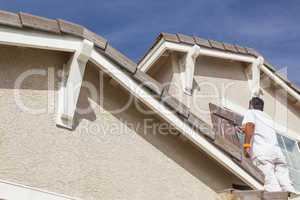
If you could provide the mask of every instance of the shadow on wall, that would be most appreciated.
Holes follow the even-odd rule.
[[[62,69],[62,63],[66,63],[70,55],[68,53],[53,51],[37,49],[30,48],[16,47],[1,45],[0,48],[0,64],[1,68],[0,79],[0,88],[7,89],[14,89],[16,86],[16,82],[22,81],[21,89],[40,90],[57,90],[59,87],[59,79],[59,69]],[[48,72],[53,72],[50,70],[54,70],[54,87],[48,87]],[[25,75],[29,78],[22,79]],[[51,62],[51,66],[47,65]],[[35,57],[31,56],[35,54]]]
[[[36,158],[43,159],[52,159],[56,161],[61,157],[57,153],[57,149],[61,148],[69,154],[73,151],[82,156],[74,164],[76,169],[81,172],[87,164],[91,169],[87,170],[88,175],[81,180],[90,182],[94,178],[102,180],[103,176],[99,175],[93,177],[94,170],[103,164],[98,162],[114,162],[109,160],[102,160],[94,162],[95,159],[89,157],[88,150],[82,151],[78,145],[86,145],[85,142],[94,137],[84,139],[85,135],[80,133],[81,125],[87,122],[101,123],[102,118],[106,114],[111,115],[116,120],[126,125],[130,124],[134,126],[127,126],[126,134],[133,134],[148,144],[145,148],[149,146],[154,147],[162,154],[168,158],[178,166],[216,192],[224,189],[230,187],[232,183],[239,183],[238,179],[224,169],[189,142],[174,134],[153,134],[153,128],[145,129],[144,119],[151,119],[153,124],[161,124],[165,122],[157,116],[153,114],[149,115],[141,113],[133,104],[129,104],[127,108],[122,112],[111,112],[127,105],[129,97],[128,92],[121,88],[110,83],[110,77],[106,76],[99,78],[99,72],[96,66],[89,63],[86,69],[84,80],[88,85],[91,85],[98,91],[96,95],[91,94],[86,87],[82,87],[77,107],[75,129],[74,131],[67,135],[65,130],[57,129],[50,129],[55,126],[55,122],[46,123],[41,120],[52,120],[53,116],[31,116],[27,124],[36,124],[31,121],[38,117],[42,123],[50,127],[28,129],[26,133],[31,138],[22,142],[38,152],[43,152],[42,150],[47,149],[47,154],[42,154],[41,158],[36,152],[33,157],[25,155],[28,162],[33,162]],[[62,68],[62,63],[66,63],[68,58],[67,54],[48,51],[10,47],[0,47],[0,64],[1,68],[0,79],[0,89],[14,89],[14,82],[21,73],[30,69],[45,69],[46,63],[52,63],[53,68],[57,70]],[[21,88],[29,91],[28,95],[31,102],[38,104],[43,101],[47,101],[46,93],[48,89],[48,76],[38,76],[28,79]],[[52,179],[57,180],[52,177],[45,177],[41,178],[40,173],[37,177],[42,179],[33,180],[28,177],[32,177],[31,173],[35,171],[46,173],[45,171],[41,171],[24,164],[28,168],[27,175],[30,174],[26,179],[23,174],[15,177],[13,170],[10,174],[2,174],[2,177],[9,177],[13,180],[17,178],[33,185],[43,183],[47,185]],[[31,141],[40,141],[40,138],[45,138],[54,142],[44,148],[33,148],[39,144],[43,147],[43,143],[49,144],[45,141],[31,145]],[[100,148],[105,145],[112,149],[116,148],[109,143],[99,140],[96,145]],[[61,188],[55,183],[53,187],[57,190],[65,192],[62,188],[68,188],[69,181]],[[54,90],[57,91],[60,78],[55,75],[55,85]],[[114,152],[110,152],[119,163],[123,158],[119,155],[114,155]],[[59,163],[66,165],[65,160],[69,157],[62,157]],[[62,144],[57,141],[59,137],[66,137]],[[9,127],[8,133],[13,135],[14,129]],[[66,181],[73,180],[74,174],[71,176],[66,178]],[[133,171],[143,177],[143,171]],[[150,161],[154,159],[146,155],[142,155]],[[48,166],[49,160],[46,161],[42,166]],[[88,110],[84,113],[78,111],[81,109]],[[13,167],[16,165],[15,161],[11,161]],[[54,169],[61,167],[53,164]],[[128,148],[123,143],[121,148]],[[177,179],[180,175],[176,175],[176,181],[182,181]],[[164,169],[165,166],[159,166],[159,169]],[[73,182],[77,187],[78,180]],[[62,170],[62,173],[65,177],[66,172]],[[72,140],[76,141],[72,147]],[[95,152],[93,145],[91,152]],[[48,150],[55,151],[50,154]],[[16,152],[13,147],[11,152]],[[159,175],[154,177],[159,180]],[[17,152],[17,156],[23,152]],[[144,162],[137,159],[136,162]],[[37,89],[39,93],[33,92]],[[72,190],[75,194],[76,188]],[[37,55],[34,59],[32,55]],[[35,99],[41,97],[39,101]],[[144,184],[149,184],[149,180]],[[119,143],[111,143],[114,145]],[[83,158],[90,159],[88,161]],[[52,146],[56,143],[57,146]],[[114,177],[119,177],[118,174]],[[55,177],[59,180],[60,177]],[[35,96],[37,93],[39,97]],[[152,163],[151,166],[156,165]]]
[[[97,117],[94,109],[88,108],[91,104],[96,104],[103,110],[109,113],[127,106],[127,109],[121,112],[117,112],[113,113],[113,116],[123,123],[133,125],[127,127],[133,130],[137,135],[145,140],[192,175],[213,190],[217,192],[230,187],[232,183],[241,183],[238,179],[228,172],[222,167],[182,136],[178,136],[179,132],[168,134],[160,134],[151,129],[146,129],[144,123],[146,119],[152,119],[151,124],[161,124],[166,122],[155,114],[144,114],[139,111],[134,104],[135,103],[128,104],[130,97],[127,91],[119,85],[114,85],[110,83],[111,79],[108,75],[100,76],[104,79],[99,78],[98,71],[91,63],[87,68],[85,76],[85,80],[93,84],[100,93],[97,97],[93,99],[88,91],[84,88],[82,88],[77,108],[81,109],[84,108],[91,111],[86,114],[76,114],[77,127],[83,120],[95,121]],[[148,110],[145,105],[140,102],[138,104],[144,109]],[[103,84],[101,88],[99,84]]]
[[[201,56],[197,58],[197,59],[195,71],[195,76],[200,76],[212,78],[218,78],[232,80],[236,81],[238,80],[247,81],[247,78],[244,73],[240,73],[241,67],[245,67],[243,63],[232,61],[232,62],[227,60],[221,59],[212,58],[205,56]],[[224,68],[221,71],[220,68]]]
[[[280,124],[285,125],[285,123],[288,127],[288,128],[298,132],[300,131],[298,124],[298,119],[300,118],[300,114],[299,110],[300,108],[298,103],[297,105],[297,100],[292,97],[288,95],[287,91],[277,85],[274,84],[274,83],[267,75],[263,74],[262,79],[262,93],[263,93],[262,97],[266,103],[265,104],[265,111]]]

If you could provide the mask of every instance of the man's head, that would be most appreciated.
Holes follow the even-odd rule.
[[[254,109],[262,111],[264,110],[264,102],[261,98],[257,97],[254,97],[250,100],[249,105],[249,109]]]

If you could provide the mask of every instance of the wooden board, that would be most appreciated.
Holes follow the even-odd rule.
[[[243,149],[237,133],[237,126],[241,126],[242,121],[243,117],[240,115],[231,111],[217,106],[213,104],[209,105],[211,112],[211,117],[213,125],[213,129],[216,135],[216,138],[214,142],[217,146],[234,158],[234,161],[238,164],[245,170],[263,184],[264,181],[264,176],[260,170],[252,164],[251,160],[245,157],[243,153]]]
[[[240,161],[242,160],[242,151],[237,137],[235,133],[235,127],[228,121],[222,118],[215,114],[212,114],[211,116],[213,123],[213,129],[215,133],[215,141],[214,141],[217,146],[222,149],[231,156]]]

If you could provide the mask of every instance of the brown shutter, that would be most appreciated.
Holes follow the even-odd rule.
[[[215,132],[216,136],[215,137],[215,144],[227,153],[239,161],[243,160],[242,159],[242,150],[235,130],[234,121],[228,119],[232,119],[233,115],[230,113],[225,111],[213,104],[210,104],[211,116],[211,117],[213,124],[213,128]]]
[[[226,109],[217,106],[213,104],[209,104],[213,126],[216,136],[214,143],[228,154],[233,157],[235,162],[238,164],[245,170],[263,184],[264,180],[264,177],[261,171],[253,165],[250,159],[246,158],[243,154],[243,148],[238,136],[237,131],[237,126],[241,126],[242,121],[243,117],[236,113]]]

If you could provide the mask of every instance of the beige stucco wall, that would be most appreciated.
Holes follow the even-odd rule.
[[[86,88],[82,88],[78,108],[90,108],[88,113],[76,115],[76,129],[72,131],[56,127],[55,123],[59,80],[58,72],[67,60],[68,54],[38,50],[0,46],[0,179],[2,179],[85,199],[146,199],[167,199],[189,199],[215,199],[216,192],[230,187],[232,183],[240,183],[237,178],[230,174],[193,145],[175,134],[158,134],[152,126],[165,123],[154,115],[146,115],[137,110],[135,104],[129,104],[128,108],[121,112],[113,113],[112,111],[122,107],[127,104],[129,97],[127,92],[118,86],[112,86],[109,82],[109,76],[99,76],[98,70],[93,65],[89,64],[84,78],[85,82],[92,84],[98,91],[95,97],[90,94]],[[25,80],[20,90],[14,88],[14,84],[20,75],[29,70],[35,70],[43,75],[34,75]],[[20,100],[27,107],[34,109],[47,109],[38,114],[32,114],[17,105],[15,92],[20,92]]]
[[[173,54],[175,61],[171,62],[172,56],[166,57],[162,57],[163,61],[159,61],[148,73],[163,84],[171,83],[170,89],[170,93],[191,108],[191,111],[199,116],[208,123],[211,124],[210,114],[208,106],[210,102],[219,105],[224,105],[223,100],[229,101],[229,102],[245,109],[248,109],[248,102],[251,97],[248,80],[245,70],[247,66],[244,64],[237,62],[202,56],[198,57],[195,68],[193,96],[185,95],[183,88],[184,79],[183,74],[185,69],[176,59],[181,60],[184,55],[177,54]],[[265,101],[265,110],[277,123],[287,127],[288,129],[292,131],[291,135],[300,138],[300,129],[299,125],[300,108],[295,106],[287,97],[287,93],[283,89],[274,86],[274,82],[269,80],[266,76],[262,76],[262,97]],[[179,65],[174,65],[174,63],[179,63]]]

